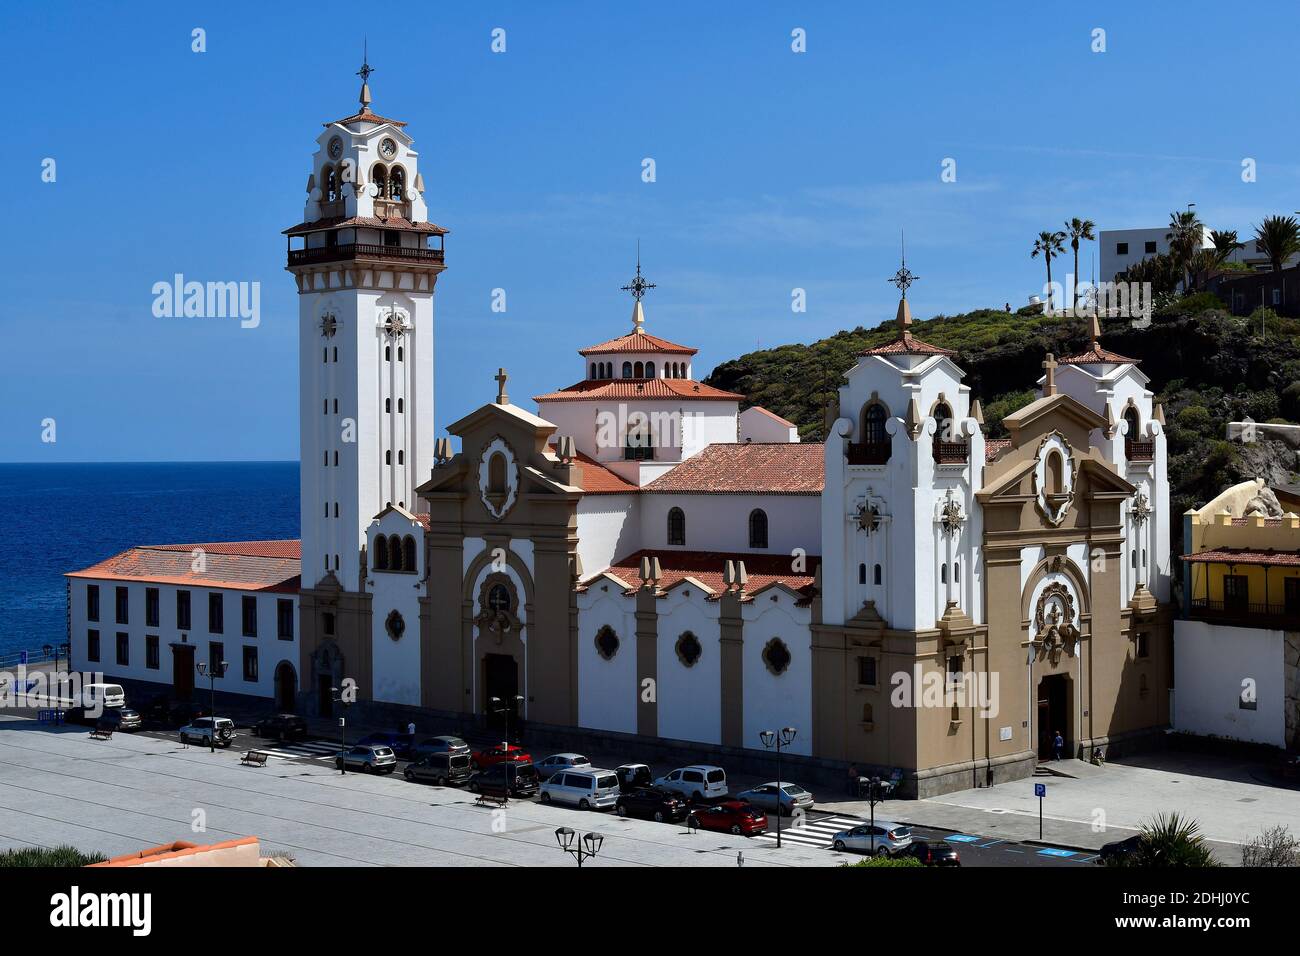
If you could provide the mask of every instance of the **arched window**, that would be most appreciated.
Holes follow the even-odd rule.
[[[404,398],[398,398],[397,405],[397,410],[399,414],[404,412]]]
[[[1045,466],[1047,490],[1048,495],[1055,496],[1063,494],[1064,486],[1064,458],[1058,450],[1053,450],[1048,453]]]
[[[644,366],[642,362],[639,361],[635,363],[633,377],[639,379],[644,377]]]
[[[590,378],[594,380],[598,378],[597,369],[596,363],[591,363],[591,367]]]
[[[507,484],[506,475],[507,461],[504,454],[497,452],[491,456],[489,461],[488,490],[490,495],[505,495],[507,491]]]
[[[398,449],[398,464],[404,464],[404,449]]]
[[[388,180],[387,169],[381,164],[376,164],[371,171],[371,181],[376,185],[376,198],[386,198],[388,194]]]
[[[953,583],[960,583],[960,566],[959,559],[954,559],[953,566]]]
[[[388,193],[389,198],[396,201],[403,201],[405,197],[405,178],[404,169],[400,166],[395,166],[391,171],[389,179]]]
[[[1128,428],[1127,440],[1136,441],[1141,440],[1140,427],[1140,417],[1136,408],[1130,405],[1125,411],[1123,416]]]
[[[377,535],[374,542],[374,568],[377,570],[388,570],[389,566],[389,560],[388,545],[386,537],[382,535]]]
[[[749,548],[766,549],[768,545],[768,517],[763,509],[754,509],[749,516]]]
[[[407,535],[403,540],[403,564],[406,570],[413,572],[417,570],[418,564],[416,550],[416,543],[413,536]]]
[[[391,346],[386,345],[384,355],[385,361],[391,361]]]
[[[873,576],[874,584],[878,586],[882,584],[882,566],[879,564],[875,564],[874,567]]]
[[[392,464],[392,451],[388,449],[385,453],[385,462],[388,466]]]
[[[871,703],[864,703],[862,710],[862,723],[869,725],[873,723],[873,708]]]
[[[605,379],[612,379],[613,373],[612,363],[608,362],[602,364],[602,370],[601,377]]]
[[[684,546],[686,533],[684,511],[678,507],[673,507],[669,512],[667,518],[667,544],[672,545]]]
[[[947,583],[947,564],[941,564],[940,577],[940,583]]]
[[[865,563],[860,563],[858,567],[858,582],[861,586],[866,584],[866,567]]]
[[[656,370],[654,361],[646,362],[645,371],[645,378],[656,378]]]
[[[400,538],[395,534],[389,536],[388,543],[389,554],[391,569],[395,571],[399,571],[406,570],[403,560],[403,552]]]
[[[935,442],[955,442],[954,426],[951,409],[944,403],[940,403],[934,407],[933,415],[936,421]]]
[[[624,361],[622,368],[622,378],[627,379],[632,377],[633,369],[632,363],[629,361]]]
[[[385,413],[391,413],[391,398],[385,398]]]
[[[885,427],[887,416],[886,408],[876,401],[867,406],[863,413],[862,435],[864,443],[872,445],[883,445],[888,443],[888,437]]]
[[[323,201],[333,201],[338,198],[337,193],[338,186],[337,181],[337,175],[334,167],[330,165],[326,165],[322,170],[321,175],[321,192]]]

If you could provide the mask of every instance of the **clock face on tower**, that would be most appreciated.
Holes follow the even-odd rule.
[[[328,152],[330,157],[337,160],[341,156],[343,149],[342,139],[336,136],[329,141],[328,148]]]
[[[379,143],[379,151],[383,158],[390,160],[396,156],[397,150],[397,143],[391,138],[386,137]]]

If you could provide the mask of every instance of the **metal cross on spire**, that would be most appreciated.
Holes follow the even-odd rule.
[[[907,292],[911,285],[920,278],[907,269],[905,259],[905,244],[900,231],[901,263],[901,268],[888,281],[899,289],[902,298],[906,299]]]
[[[636,274],[633,280],[627,285],[621,287],[622,291],[629,291],[636,300],[641,300],[646,292],[651,289],[656,288],[656,284],[647,281],[641,274],[641,267],[639,247],[639,241],[638,239],[637,250],[637,259]]]
[[[363,40],[363,63],[361,69],[355,74],[362,78],[363,84],[368,82],[369,76],[375,71],[368,63],[368,38]]]

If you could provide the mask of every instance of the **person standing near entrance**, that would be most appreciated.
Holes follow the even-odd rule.
[[[1064,740],[1060,731],[1058,730],[1055,735],[1053,744],[1056,762],[1062,760],[1062,755],[1064,744]]]
[[[416,732],[416,728],[414,722],[412,721],[407,724],[406,732],[409,737],[414,738]]]

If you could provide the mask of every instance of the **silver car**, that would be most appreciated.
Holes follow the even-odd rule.
[[[214,742],[217,747],[229,747],[236,735],[234,722],[231,718],[215,717],[215,731],[213,717],[199,717],[179,729],[179,738],[182,744],[196,743],[209,746]]]
[[[894,855],[912,843],[912,833],[908,826],[885,820],[876,820],[874,824],[864,823],[851,829],[837,833],[833,839],[832,844],[835,850],[849,850],[882,856],[887,855]]]
[[[796,810],[803,811],[811,810],[814,805],[814,799],[812,794],[796,784],[784,782],[780,784],[779,813],[790,817]],[[736,799],[748,802],[766,811],[778,812],[778,783],[770,782],[737,794]]]
[[[561,753],[551,755],[540,761],[533,763],[541,780],[545,781],[557,772],[573,769],[590,769],[591,765],[589,760],[586,756],[576,753]]]
[[[390,774],[396,769],[397,760],[391,747],[380,745],[355,745],[334,759],[336,767],[352,770],[359,770],[364,773],[373,773]]]

